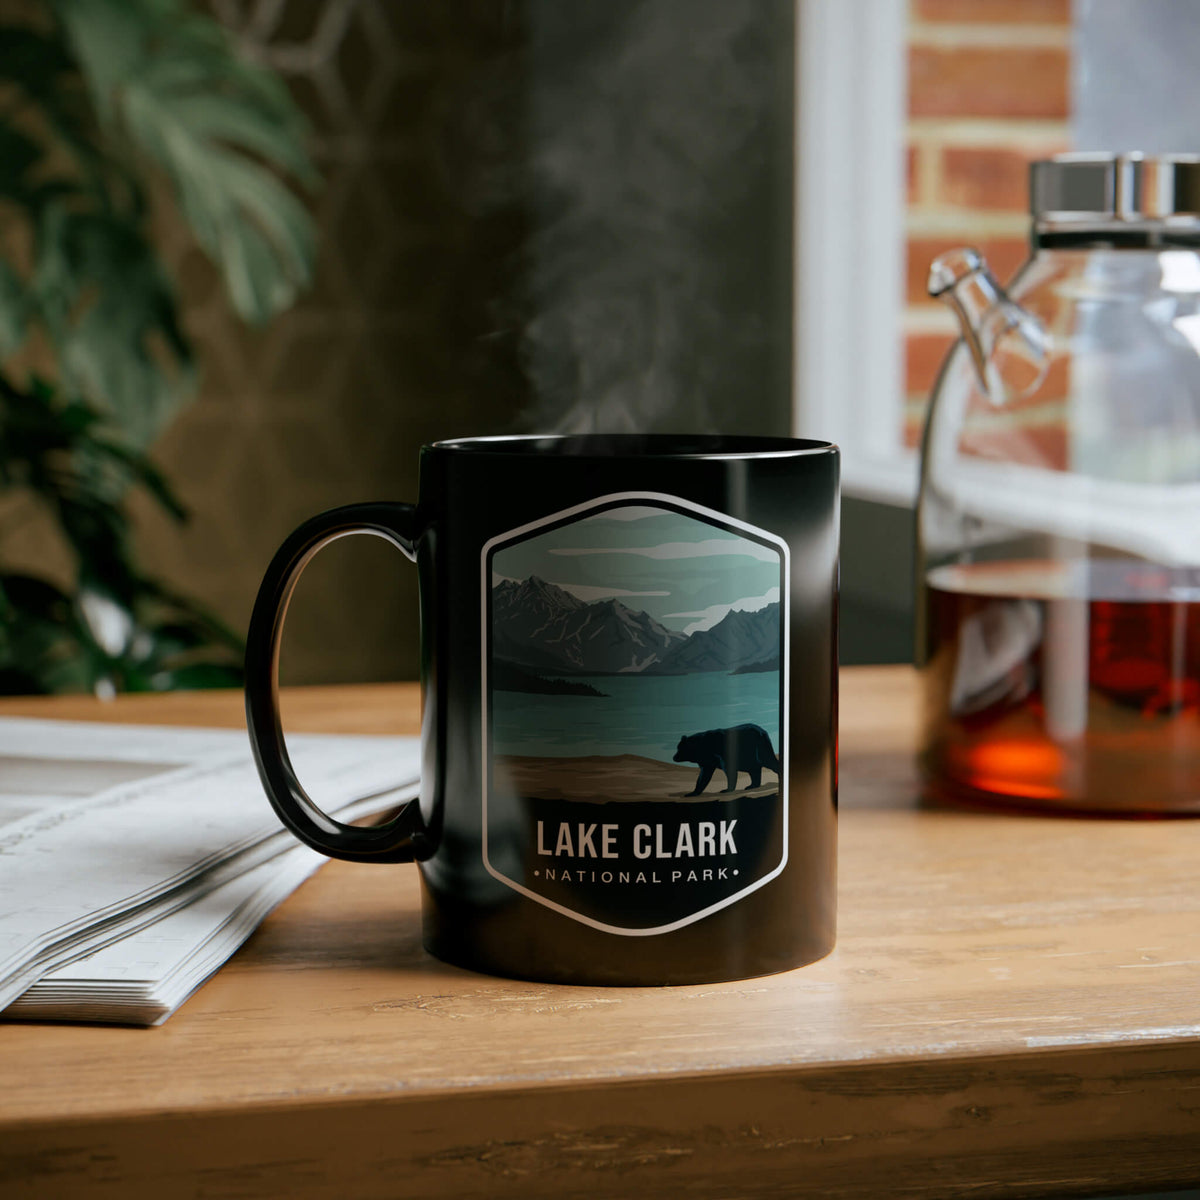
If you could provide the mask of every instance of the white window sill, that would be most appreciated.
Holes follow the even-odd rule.
[[[892,456],[874,458],[844,450],[841,473],[842,493],[853,498],[908,508],[915,506],[917,495],[919,471],[918,455],[912,451],[900,452]]]
[[[836,441],[841,448],[843,492],[848,496],[911,508],[917,492],[917,455],[902,446],[904,368],[901,317],[904,288],[904,236],[907,0],[798,0],[795,283],[796,309],[793,431],[800,436]]]

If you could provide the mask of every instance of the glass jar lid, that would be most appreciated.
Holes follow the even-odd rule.
[[[1064,154],[1030,164],[1030,209],[1036,228],[1122,224],[1144,226],[1160,222],[1192,224],[1200,219],[1200,155],[1090,154]]]

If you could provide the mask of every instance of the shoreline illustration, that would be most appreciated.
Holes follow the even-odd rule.
[[[724,775],[719,773],[707,790],[698,795],[692,795],[698,774],[695,767],[670,764],[632,754],[559,758],[544,756],[499,755],[494,758],[495,783],[526,799],[577,801],[592,803],[613,803],[655,801],[685,804],[756,797],[776,797],[780,790],[780,781],[769,773],[758,788],[748,788],[749,776],[743,772],[739,777],[739,790],[724,792]]]

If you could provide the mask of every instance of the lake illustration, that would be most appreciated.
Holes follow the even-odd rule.
[[[490,563],[490,714],[492,762],[508,789],[525,798],[596,803],[710,801],[734,795],[776,796],[781,778],[781,602],[785,567],[778,547],[733,527],[666,504],[617,504],[550,527],[493,553]]]

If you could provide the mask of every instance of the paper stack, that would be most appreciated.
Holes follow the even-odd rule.
[[[281,828],[262,792],[244,732],[126,726],[0,718],[0,1016],[25,1019],[98,1021],[145,1025],[159,1024],[244,941],[270,910],[324,861]],[[308,736],[289,738],[290,757],[311,795],[329,812],[348,822],[387,810],[417,794],[420,750],[417,738]]]

